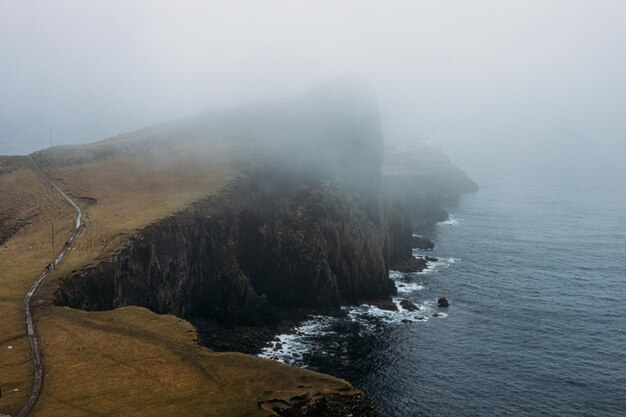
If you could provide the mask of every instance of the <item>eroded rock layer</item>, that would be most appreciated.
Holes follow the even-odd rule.
[[[184,317],[209,317],[224,322],[268,323],[275,320],[277,309],[333,309],[362,300],[389,296],[396,290],[388,277],[388,269],[383,248],[388,239],[382,229],[369,218],[359,201],[341,188],[314,179],[275,187],[266,187],[267,177],[243,178],[221,194],[196,203],[187,209],[150,226],[128,240],[127,245],[112,257],[89,269],[77,272],[61,282],[55,297],[57,303],[90,310],[109,309],[127,305],[140,305],[161,313],[172,313]]]
[[[156,312],[212,319],[225,323],[265,324],[275,322],[282,311],[295,309],[305,311],[337,309],[341,305],[388,297],[395,292],[394,283],[388,279],[388,270],[415,263],[412,253],[412,230],[415,222],[445,219],[448,215],[440,208],[437,193],[418,173],[419,158],[391,159],[396,171],[383,175],[383,140],[373,93],[357,85],[343,85],[324,88],[288,99],[218,111],[154,128],[123,136],[60,156],[38,155],[44,165],[53,166],[56,159],[68,163],[122,152],[130,158],[138,151],[148,152],[156,146],[175,154],[193,154],[196,160],[218,148],[238,167],[239,176],[220,192],[133,234],[122,248],[92,267],[78,271],[61,280],[54,300],[59,304],[91,310],[103,310],[129,305],[145,306]],[[438,162],[444,173],[451,170]]]

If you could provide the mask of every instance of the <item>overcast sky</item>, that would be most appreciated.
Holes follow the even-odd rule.
[[[429,1],[209,1],[177,1],[0,0],[0,148],[10,149],[19,140],[39,148],[52,128],[55,143],[89,141],[211,108],[289,94],[341,77],[360,78],[377,90],[387,139],[432,138],[452,154],[515,153],[611,154],[614,160],[624,157],[626,137],[626,2],[621,0]]]

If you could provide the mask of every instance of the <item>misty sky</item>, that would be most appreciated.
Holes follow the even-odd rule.
[[[0,0],[0,149],[14,149],[17,140],[45,146],[50,128],[56,143],[90,141],[211,108],[290,94],[340,77],[358,78],[370,84],[378,93],[385,136],[390,139],[431,138],[453,155],[543,155],[592,158],[608,155],[613,163],[621,163],[626,147],[626,1],[530,1],[246,1],[67,1]]]

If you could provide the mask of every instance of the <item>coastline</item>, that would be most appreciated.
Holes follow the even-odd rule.
[[[436,151],[438,168],[444,179],[431,184],[419,169],[420,160],[390,161],[386,156],[374,101],[368,101],[370,92],[350,89],[332,93],[324,89],[296,97],[210,113],[135,132],[90,145],[59,147],[35,153],[31,157],[80,204],[85,214],[85,225],[77,239],[77,247],[46,287],[45,314],[41,313],[44,355],[69,364],[85,354],[74,353],[68,358],[56,335],[76,331],[77,338],[90,331],[88,322],[97,318],[140,317],[141,334],[124,328],[121,334],[116,333],[117,322],[107,322],[87,345],[104,336],[129,338],[138,351],[110,351],[105,358],[140,354],[142,344],[167,336],[156,333],[144,340],[145,332],[163,325],[166,317],[175,317],[181,327],[173,334],[186,348],[176,357],[195,364],[197,351],[207,362],[233,376],[221,385],[237,384],[252,371],[241,367],[249,361],[272,378],[265,384],[290,387],[291,397],[272,400],[273,390],[258,391],[255,387],[262,381],[244,379],[254,396],[222,405],[257,410],[292,409],[295,416],[306,408],[323,410],[327,401],[340,411],[340,402],[364,403],[363,415],[373,412],[359,393],[344,380],[316,373],[317,390],[292,382],[306,371],[263,359],[239,355],[236,351],[259,354],[269,347],[278,348],[277,335],[299,332],[310,316],[351,320],[373,312],[392,321],[423,308],[401,298],[413,288],[389,273],[389,269],[419,274],[434,260],[413,257],[413,246],[421,243],[412,234],[414,225],[448,217],[439,205],[440,198],[457,192],[467,178]],[[72,388],[70,371],[51,375],[67,382],[50,385],[57,390]],[[250,122],[242,140],[225,140],[240,125],[242,118]],[[308,108],[313,104],[319,111],[302,120],[295,108]],[[190,124],[197,136],[188,139],[182,149],[177,135],[188,135]],[[404,170],[383,176],[384,165],[404,166]],[[104,381],[92,379],[92,392],[97,392]],[[55,392],[55,397],[43,396],[43,404],[67,394]],[[97,368],[107,360],[79,363]],[[271,132],[279,132],[274,142],[263,142]],[[177,378],[173,361],[166,377]],[[206,141],[206,131],[221,139]],[[49,335],[54,325],[65,329]],[[128,379],[128,393],[136,386]]]

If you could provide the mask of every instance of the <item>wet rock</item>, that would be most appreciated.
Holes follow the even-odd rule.
[[[300,401],[296,401],[289,409],[278,409],[274,411],[279,415],[285,417],[345,417],[349,416],[356,417],[381,417],[381,415],[370,400],[361,394],[347,395],[335,395],[331,394],[316,400],[312,403],[307,399]]]
[[[383,249],[382,231],[367,215],[367,204],[349,192],[317,180],[295,181],[285,184],[276,172],[262,173],[256,178],[242,179],[222,194],[196,203],[182,211],[147,227],[130,239],[112,259],[80,272],[88,276],[72,275],[63,279],[55,295],[55,303],[90,310],[105,310],[130,305],[139,305],[160,313],[171,313],[185,318],[202,317],[228,324],[264,325],[277,323],[279,312],[294,308],[311,310],[334,309],[366,299],[388,297],[396,292],[395,285],[388,278]],[[262,188],[268,184],[275,186],[268,191]]]
[[[417,258],[413,256],[409,256],[411,257],[406,258],[402,261],[398,262],[397,264],[393,265],[393,269],[397,271],[407,273],[417,272],[421,272],[428,267],[426,260],[422,258]]]
[[[401,300],[400,304],[402,307],[404,309],[411,312],[418,310],[419,310],[419,307],[417,306],[411,301],[407,299],[402,299],[404,300]]]
[[[374,300],[370,300],[366,301],[366,304],[369,304],[379,308],[383,310],[392,311],[396,311],[398,310],[397,306],[393,301],[392,299],[388,298],[384,299]]]
[[[412,320],[408,319],[402,319],[401,322],[406,324],[408,323],[412,323]]]
[[[417,316],[413,317],[417,320],[421,320],[419,321],[426,319],[422,316]]]
[[[438,313],[434,313],[433,312],[432,317],[438,317],[441,315]]]
[[[387,276],[392,261],[410,255],[411,211],[383,195],[382,181],[383,141],[375,100],[366,87],[336,91],[323,89],[265,106],[247,106],[205,115],[191,124],[201,137],[230,137],[234,134],[242,144],[254,143],[254,153],[236,151],[230,162],[238,174],[216,194],[193,204],[132,234],[111,260],[102,260],[83,276],[72,275],[64,278],[55,294],[55,303],[88,310],[106,310],[131,305],[143,306],[157,313],[168,313],[187,318],[208,318],[227,325],[274,325],[281,311],[296,309],[312,311],[335,309],[367,299],[390,297],[396,290]],[[177,142],[180,132],[177,124],[162,143]],[[91,158],[105,158],[109,156],[89,154]],[[300,112],[294,108],[306,108],[312,111]],[[110,146],[111,152],[122,152]]]
[[[412,248],[417,249],[428,250],[432,250],[434,247],[434,243],[429,239],[419,236],[412,236],[411,245],[412,243]]]
[[[440,307],[449,307],[449,303],[447,299],[444,297],[439,297],[437,301],[437,305]]]
[[[439,261],[439,258],[435,257],[428,256],[424,256],[424,259],[429,262],[435,262]]]

